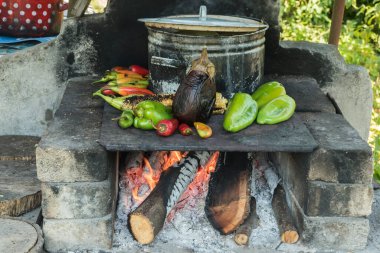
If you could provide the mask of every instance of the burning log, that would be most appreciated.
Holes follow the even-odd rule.
[[[295,227],[292,222],[292,218],[288,207],[286,203],[285,192],[283,188],[279,185],[276,189],[273,196],[272,205],[273,209],[277,222],[280,233],[281,240],[282,242],[292,244],[297,242],[299,238],[299,235]]]
[[[249,164],[247,153],[236,152],[220,153],[217,171],[211,177],[206,203],[205,211],[209,220],[214,227],[223,234],[228,234],[234,231],[238,226],[242,224],[249,214],[250,208],[250,181],[251,167]]]
[[[188,156],[176,164],[163,171],[157,185],[151,193],[137,209],[130,214],[129,221],[130,228],[133,235],[138,242],[142,244],[150,244],[163,226],[167,215],[178,200],[187,187],[192,181],[196,174],[198,167],[206,164],[210,156],[210,152],[190,152]]]
[[[139,151],[135,151],[133,152],[129,152],[127,156],[126,155],[125,164],[124,170],[128,170],[132,168],[136,168],[141,167],[143,163],[144,153],[145,152]]]
[[[250,212],[248,216],[242,225],[240,225],[236,231],[235,235],[234,240],[238,245],[247,245],[251,234],[253,229],[258,226],[258,217],[256,211],[256,202],[254,198],[252,198],[251,201],[251,208]]]

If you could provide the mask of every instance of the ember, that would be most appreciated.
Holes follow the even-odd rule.
[[[129,204],[131,209],[133,209],[142,203],[155,187],[160,178],[161,173],[180,161],[182,159],[188,155],[188,152],[172,151],[162,151],[158,152],[152,152],[149,157],[141,151],[139,154],[131,153],[127,159],[128,161],[120,182],[128,183],[127,184],[128,189],[132,196],[131,201]],[[202,197],[208,188],[208,181],[210,177],[210,173],[214,171],[219,154],[219,152],[215,152],[204,167],[199,167],[194,179],[177,203],[172,212],[170,212],[168,220],[170,221],[177,209],[181,209],[188,204],[194,204],[194,199],[198,197]]]

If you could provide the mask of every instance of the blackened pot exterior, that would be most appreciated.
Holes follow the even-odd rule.
[[[264,74],[265,32],[266,28],[255,32],[233,35],[210,33],[198,33],[196,34],[172,32],[148,27],[148,33],[149,67],[151,75],[152,87],[153,91],[157,93],[174,93],[177,89],[181,81],[185,76],[187,67],[190,65],[191,61],[199,57],[203,48],[207,47],[208,55],[211,61],[215,64],[216,70],[216,75],[215,79],[217,87],[217,91],[222,93],[226,98],[231,98],[234,93],[239,92],[243,92],[252,93],[259,84]]]

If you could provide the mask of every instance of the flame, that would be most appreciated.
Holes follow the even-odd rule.
[[[165,161],[162,166],[162,168],[152,168],[148,158],[144,156],[142,165],[139,167],[131,168],[126,171],[124,176],[126,179],[132,198],[132,205],[137,206],[145,200],[145,199],[155,187],[159,180],[161,173],[188,155],[189,152],[171,151],[164,157]],[[215,152],[210,158],[208,162],[202,167],[198,168],[198,171],[193,181],[189,186],[180,199],[177,204],[168,217],[169,221],[174,215],[174,213],[189,204],[191,205],[195,205],[195,200],[200,197],[204,196],[208,189],[208,182],[210,177],[210,173],[214,172],[217,162],[219,156],[219,152]]]
[[[172,220],[174,218],[174,214],[179,210],[183,209],[186,205],[195,206],[197,202],[195,201],[199,198],[203,198],[208,190],[208,184],[210,177],[210,173],[214,172],[218,161],[219,156],[219,152],[215,152],[209,159],[209,161],[202,167],[198,168],[198,171],[194,179],[183,194],[167,217],[168,221]]]
[[[146,182],[149,186],[150,190],[153,190],[157,183],[159,179],[159,176],[156,176],[155,173],[152,168],[148,159],[144,157],[144,168],[147,168],[148,170],[148,172],[144,171],[143,176],[144,177]]]
[[[170,151],[170,152],[166,161],[162,169],[163,172],[173,165],[178,162],[184,157],[186,157],[182,155],[180,151]],[[187,156],[187,153],[186,154]]]

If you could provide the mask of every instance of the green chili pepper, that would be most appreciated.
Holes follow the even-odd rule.
[[[164,119],[171,119],[173,118],[172,114],[168,108],[159,102],[147,100],[143,101],[136,105],[134,112],[135,118],[134,123],[134,127],[145,130],[150,130],[154,129],[154,125],[157,125],[159,121],[163,120]]]
[[[296,104],[293,98],[292,98],[287,95],[283,95],[274,99],[268,103],[261,109],[259,111],[257,118],[257,123],[262,124],[274,124],[288,120],[294,113],[296,106]]]
[[[113,107],[119,110],[123,110],[125,98],[127,97],[112,97],[106,96],[102,94],[102,89],[101,89],[94,93],[93,92],[93,96],[98,96],[102,98],[109,104]]]
[[[118,123],[119,127],[124,128],[122,129],[128,128],[133,125],[134,121],[134,117],[133,112],[132,110],[125,110],[127,111],[123,111],[118,121]]]
[[[253,123],[256,117],[258,109],[256,101],[252,99],[251,95],[244,93],[236,93],[233,97],[228,106],[224,119],[223,126],[226,131],[233,132],[237,132],[247,127]]]
[[[285,88],[283,87],[281,83],[274,81],[273,82],[269,82],[261,85],[252,95],[252,97],[257,103],[259,109],[263,107],[266,104],[275,98],[286,94]]]

